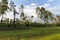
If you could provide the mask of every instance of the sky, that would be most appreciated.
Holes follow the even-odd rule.
[[[37,6],[42,7],[43,7],[48,10],[50,11],[55,15],[60,15],[60,0],[12,0],[15,4],[17,7],[16,8],[18,12],[20,5],[24,5],[24,13],[25,11],[26,15],[31,16],[29,15],[34,15],[36,17],[35,13],[36,15],[35,10],[35,9]],[[6,15],[11,18],[12,18],[13,15],[11,14]],[[8,0],[9,3],[11,0]],[[17,19],[19,17],[18,15]]]
[[[36,6],[40,6],[41,7],[42,6],[47,9],[49,10],[54,14],[59,14],[60,12],[60,7],[59,3],[60,5],[60,0],[12,0],[13,1],[15,4],[15,6],[16,4],[18,8],[20,5],[24,5],[25,9],[28,9],[29,11],[34,10],[32,9],[36,7]],[[9,0],[10,2],[11,0]],[[31,10],[30,10],[30,9],[31,9]]]

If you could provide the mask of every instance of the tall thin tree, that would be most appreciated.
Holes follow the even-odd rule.
[[[13,1],[10,1],[10,5],[13,12],[14,18],[14,23],[13,21],[14,27],[15,28],[16,28],[15,25],[15,18],[16,14],[20,14],[18,13],[17,12],[15,6],[16,8],[16,6]]]
[[[2,17],[1,20],[1,24],[3,20],[3,14],[7,14],[4,12],[7,10],[8,6],[8,0],[2,0],[0,4],[0,13]]]
[[[25,18],[24,10],[24,6],[22,4],[20,7],[20,11],[21,15],[19,16],[22,18],[22,22]]]

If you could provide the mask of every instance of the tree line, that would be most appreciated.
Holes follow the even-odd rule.
[[[32,22],[32,20],[31,19],[33,19],[34,17],[33,14],[29,20],[27,18],[29,18],[30,16],[25,16],[25,13],[24,13],[24,6],[22,5],[20,6],[20,10],[19,11],[21,12],[19,13],[16,11],[16,6],[13,1],[10,1],[10,3],[8,3],[8,0],[3,0],[0,2],[0,16],[2,17],[0,21],[0,26],[1,26],[1,28],[24,28],[24,27],[32,27],[33,25],[34,27],[40,27],[41,26],[42,27],[43,26],[43,27],[48,25],[48,26],[51,26],[51,25],[59,25],[60,24],[60,15],[56,15],[56,17],[54,17],[53,13],[48,10],[47,10],[43,7],[40,8],[40,7],[37,7],[35,8],[36,14],[39,19],[43,20],[44,23]],[[3,16],[6,14],[6,12],[8,12],[8,11],[13,12],[13,16],[15,17],[12,19],[9,20],[9,18],[6,18],[5,20]],[[17,18],[15,18],[17,13],[19,15],[21,13],[21,15],[20,15],[20,19]],[[10,6],[7,5],[9,4]],[[4,19],[4,20],[3,19]]]

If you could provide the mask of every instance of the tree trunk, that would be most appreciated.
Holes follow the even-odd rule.
[[[3,15],[2,13],[1,24],[3,23]]]
[[[14,21],[13,25],[14,23],[14,28],[16,28],[15,23],[15,11],[14,13]]]

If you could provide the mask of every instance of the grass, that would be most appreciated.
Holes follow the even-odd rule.
[[[60,40],[60,34],[53,34],[55,35],[51,35],[44,38],[44,40]],[[43,38],[42,37],[42,39],[43,39]]]
[[[5,30],[0,31],[0,39],[9,40],[7,39],[12,40],[29,40],[27,39],[35,40],[33,39],[37,40],[41,40],[39,39],[43,40],[47,39],[48,40],[52,39],[50,40],[58,40],[60,36],[60,27],[55,27],[57,28],[38,28],[26,29],[22,30],[24,29],[18,30],[11,30],[3,31]],[[57,39],[54,39],[55,38]]]
[[[60,34],[53,34],[55,35],[51,35],[43,37],[39,37],[27,38],[23,39],[22,37],[23,40],[60,40]]]

